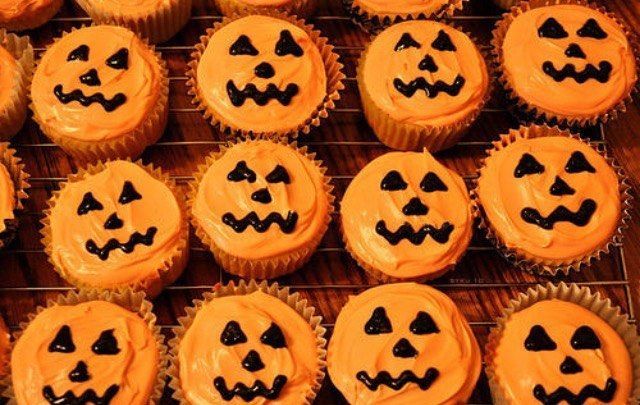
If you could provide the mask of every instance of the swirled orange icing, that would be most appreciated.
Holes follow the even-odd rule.
[[[287,254],[310,244],[325,227],[329,208],[329,202],[323,174],[315,163],[290,146],[266,140],[240,142],[229,149],[209,167],[200,182],[194,199],[192,211],[195,219],[217,246],[228,254],[251,260],[268,259]],[[295,225],[287,234],[275,223],[271,224],[265,232],[259,232],[252,225],[241,231],[237,231],[223,221],[223,215],[230,213],[240,221],[253,211],[261,222],[272,214],[288,218],[290,213],[298,216]],[[228,176],[237,166],[239,162],[244,162],[249,169],[255,173],[255,181],[229,181]],[[268,182],[267,177],[279,166],[283,167],[289,178],[289,182]],[[270,202],[262,203],[252,199],[256,192],[265,188],[270,196]]]
[[[0,88],[4,89],[4,91],[0,92],[0,113],[4,113],[7,108],[11,108],[13,106],[7,105],[10,101],[13,89],[18,85],[20,76],[18,65],[12,54],[0,45]]]
[[[174,256],[183,237],[181,231],[185,219],[177,200],[171,190],[164,182],[153,177],[137,164],[125,161],[114,161],[105,164],[105,169],[93,175],[85,175],[82,180],[68,183],[61,191],[49,216],[50,222],[51,241],[49,246],[51,258],[55,265],[73,278],[84,284],[104,288],[114,287],[159,279],[159,270],[164,269],[164,263]],[[123,244],[127,243],[136,232],[145,236],[151,227],[156,229],[151,245],[135,244],[132,251],[128,253],[119,248],[112,249],[105,260],[88,250],[87,243],[92,240],[99,248],[106,246],[111,239]],[[120,202],[126,182],[130,182],[141,198],[126,203]],[[79,215],[79,209],[88,194],[103,207]],[[106,226],[109,219],[114,213],[121,222],[120,227]]]
[[[581,259],[607,243],[616,230],[621,214],[620,192],[617,175],[604,158],[587,144],[566,136],[519,138],[501,150],[492,152],[480,172],[477,193],[488,220],[502,242],[507,246],[544,261],[559,261],[566,263]],[[575,213],[588,198],[596,202],[597,207],[590,219],[583,227],[567,221],[557,221],[551,229],[544,229],[536,224],[527,222],[522,218],[522,209],[534,208],[544,217],[549,217],[558,207],[563,206]],[[514,174],[523,155],[529,153],[544,167],[544,172],[524,175],[518,178]],[[596,172],[583,171],[578,173],[568,173],[566,167],[573,152],[581,152]],[[551,195],[551,188],[557,181],[557,177],[573,190],[573,194]]]
[[[16,204],[16,195],[13,181],[7,168],[4,164],[0,164],[0,233],[6,229],[6,220],[10,220],[15,218],[14,211]]]
[[[415,278],[437,273],[456,263],[468,246],[472,233],[472,222],[471,203],[463,180],[458,174],[437,162],[429,152],[390,152],[372,161],[360,171],[350,184],[341,203],[341,218],[344,235],[351,252],[363,263],[396,278]],[[375,230],[380,220],[385,221],[386,227],[392,232],[399,230],[402,225],[408,223],[416,232],[424,226],[442,227],[447,223],[454,225],[446,243],[439,243],[427,235],[422,243],[414,244],[406,238],[393,245]],[[397,171],[407,185],[405,189],[389,191],[380,189],[383,181],[391,171]],[[426,175],[432,172],[446,185],[447,191],[424,192],[420,185]],[[427,214],[409,215],[403,213],[409,203],[417,198],[426,208]]]
[[[619,25],[610,18],[601,13],[586,6],[564,4],[536,8],[518,15],[508,28],[501,51],[504,57],[503,70],[509,84],[518,96],[534,107],[556,114],[572,117],[597,115],[611,108],[627,95],[637,80],[636,64],[631,45]],[[551,62],[556,70],[560,70],[572,63],[578,72],[582,72],[588,64],[597,67],[604,61],[609,62],[612,67],[609,79],[604,83],[591,78],[581,83],[570,77],[557,81],[543,70],[544,62]],[[538,31],[548,18],[554,18],[568,34],[562,38],[540,37]],[[579,36],[578,31],[592,18],[606,34],[606,38],[598,38]],[[582,51],[584,57],[566,56],[571,44],[577,45]]]
[[[444,294],[428,286],[411,283],[397,283],[372,288],[350,299],[338,316],[328,348],[328,371],[332,381],[350,404],[464,404],[473,390],[481,370],[481,354],[476,340],[467,322],[454,303]],[[393,379],[408,371],[421,378],[430,368],[437,370],[437,376],[429,387],[423,390],[417,384],[410,382],[395,390],[386,385],[381,385],[372,390],[356,377],[362,371],[373,377],[386,370]],[[385,333],[365,333],[367,323],[381,307],[392,329]],[[413,326],[420,313],[423,318],[430,317],[438,332],[433,329],[427,333],[418,334],[413,332]],[[404,338],[415,350],[412,356],[401,357],[393,354],[398,344]]]
[[[280,404],[302,404],[315,383],[318,371],[318,354],[315,334],[310,325],[293,309],[277,298],[259,291],[250,294],[215,298],[198,311],[179,344],[178,356],[180,384],[187,402],[194,405],[219,403],[240,404],[250,403],[255,404],[275,403]],[[271,389],[274,381],[278,375],[286,376],[286,382],[273,402],[261,396],[247,402],[236,396],[229,400],[223,400],[213,381],[221,376],[229,390],[239,383],[251,388],[258,380],[264,383],[267,389]],[[236,322],[247,340],[229,346],[222,343],[222,335],[229,322]],[[285,346],[276,348],[261,342],[261,336],[275,323],[284,336]],[[241,364],[251,351],[256,352],[264,368],[250,372]]]
[[[176,1],[168,0],[89,0],[88,3],[93,7],[100,9],[107,10],[112,14],[134,14],[147,15],[150,11],[172,6],[170,5]]]
[[[423,13],[429,15],[438,12],[450,3],[450,0],[394,0],[390,1],[380,0],[354,0],[353,6],[361,8],[362,10],[375,15],[391,15],[389,16],[412,14]]]
[[[442,126],[458,122],[477,110],[487,93],[489,82],[487,70],[483,57],[467,35],[445,24],[433,21],[409,21],[391,26],[376,37],[368,48],[360,67],[362,80],[360,84],[361,91],[366,91],[375,104],[397,121],[422,126]],[[438,92],[435,96],[421,88],[409,97],[399,91],[395,84],[398,79],[407,84],[423,78],[432,86],[440,81],[448,85],[453,85],[458,77],[463,77],[464,83],[457,93]],[[432,44],[442,31],[448,35],[456,51],[434,49]],[[401,39],[408,34],[419,46],[407,46],[403,49],[395,50]],[[426,57],[435,64],[430,71],[420,67]]]
[[[0,0],[0,25],[12,22],[17,18],[24,19],[30,16],[36,16],[38,12],[50,6],[53,0]]]
[[[14,395],[18,404],[49,405],[42,390],[48,386],[56,397],[60,397],[69,391],[78,398],[91,389],[100,397],[114,384],[119,388],[110,403],[117,404],[148,404],[157,378],[159,353],[155,338],[149,327],[137,314],[105,301],[90,301],[74,305],[56,305],[45,309],[34,318],[18,340],[12,353],[11,368]],[[104,331],[111,331],[119,351],[113,354],[99,354],[91,348]],[[48,350],[65,324],[70,332],[72,345],[65,345],[68,352]],[[70,375],[73,370],[77,370],[80,362],[84,363],[89,378],[84,381],[71,382]]]
[[[128,135],[143,124],[156,105],[161,92],[161,69],[153,52],[132,32],[125,28],[113,26],[99,25],[76,30],[64,36],[49,48],[38,65],[32,82],[31,93],[34,111],[44,125],[53,127],[56,132],[76,140],[91,142],[110,139]],[[75,100],[64,103],[54,94],[54,89],[60,85],[65,93],[81,91],[87,98],[101,93],[108,101],[121,94],[127,100],[112,111],[107,111],[100,103],[94,102],[87,107]],[[128,54],[126,67],[114,68],[106,62],[122,49],[126,49]],[[87,62],[81,57],[70,58],[70,53],[83,45],[88,47]],[[80,78],[95,69],[99,84]]]
[[[607,379],[613,378],[617,385],[614,398],[606,403],[619,404],[628,404],[633,382],[633,374],[630,356],[625,344],[619,334],[604,320],[580,305],[555,299],[537,302],[530,307],[510,315],[502,330],[492,363],[499,386],[508,403],[527,405],[538,405],[543,402],[536,399],[533,392],[536,385],[541,385],[547,393],[551,393],[564,386],[573,394],[578,394],[585,386],[592,384],[599,389],[605,388]],[[525,342],[535,325],[541,326],[553,344],[544,350],[533,351],[525,349]],[[585,325],[595,332],[600,347],[596,349],[575,348],[572,341],[577,330]],[[570,373],[561,373],[561,366],[569,357],[576,362],[581,371]],[[588,398],[583,404],[595,404],[602,403],[594,398]]]
[[[320,105],[326,94],[327,81],[323,60],[319,50],[315,43],[304,30],[289,22],[268,16],[252,15],[234,21],[218,29],[211,38],[197,66],[197,86],[205,104],[226,124],[242,130],[257,132],[284,132],[296,129],[305,122]],[[232,103],[227,87],[230,80],[240,91],[255,86],[258,91],[263,92],[274,86],[280,91],[285,91],[287,86],[296,85],[299,91],[285,104],[274,98],[269,98],[265,105],[259,105],[253,98],[246,98],[241,106],[237,106]],[[302,52],[299,56],[289,53],[280,56],[276,54],[276,46],[284,30],[290,33],[295,43],[300,47]],[[231,55],[231,47],[242,35],[246,36],[255,50],[254,54],[241,54]],[[269,64],[273,70],[268,74],[258,75],[256,68],[261,64]]]

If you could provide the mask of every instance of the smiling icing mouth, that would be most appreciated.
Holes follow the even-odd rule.
[[[405,97],[410,98],[419,90],[423,90],[428,98],[435,98],[442,92],[443,92],[451,96],[457,96],[460,92],[465,83],[465,79],[461,75],[457,75],[453,82],[449,84],[439,80],[432,84],[427,81],[424,77],[419,77],[406,84],[399,78],[394,79],[393,84],[396,90],[403,94]]]
[[[122,93],[118,93],[110,99],[106,98],[103,93],[98,92],[90,96],[85,95],[82,90],[78,89],[72,91],[68,93],[65,93],[61,84],[57,84],[54,89],[54,94],[61,103],[66,104],[76,101],[85,107],[88,107],[94,103],[100,104],[106,112],[111,112],[117,109],[127,101],[127,97]]]
[[[373,378],[365,371],[361,371],[356,374],[356,378],[363,383],[366,387],[372,391],[375,391],[381,385],[385,385],[394,390],[399,390],[409,383],[416,383],[422,391],[429,389],[440,374],[438,370],[432,367],[427,369],[423,377],[416,376],[414,372],[410,370],[403,371],[397,378],[393,378],[388,371],[381,371]]]
[[[280,393],[287,381],[287,377],[283,375],[277,375],[274,379],[273,384],[271,389],[267,388],[265,384],[260,380],[256,380],[251,388],[240,382],[236,383],[232,389],[228,388],[224,378],[220,376],[214,379],[214,386],[224,400],[228,401],[232,400],[235,396],[239,396],[246,402],[251,401],[257,397],[261,396],[267,399],[274,400],[279,397]]]
[[[102,405],[108,405],[119,390],[119,386],[117,384],[113,384],[107,388],[102,396],[98,396],[94,389],[86,389],[78,398],[71,390],[67,390],[62,396],[56,396],[53,389],[50,385],[45,386],[42,391],[43,396],[50,404],[63,405],[85,404],[92,403]]]
[[[233,81],[229,80],[226,86],[227,93],[233,105],[239,107],[243,105],[247,98],[254,100],[257,105],[262,106],[266,105],[272,99],[277,100],[281,105],[285,106],[289,105],[293,97],[299,93],[299,86],[293,83],[289,83],[284,90],[280,90],[275,84],[271,83],[268,84],[265,91],[258,90],[255,84],[249,83],[240,91]]]
[[[153,243],[154,237],[157,232],[157,227],[149,227],[144,235],[139,232],[134,232],[126,243],[122,243],[114,238],[109,239],[107,243],[102,248],[98,247],[95,241],[91,239],[86,242],[86,249],[88,252],[97,256],[104,261],[108,259],[111,251],[118,249],[122,250],[125,253],[130,253],[134,251],[135,247],[139,244],[146,246],[151,246]]]
[[[597,388],[594,384],[590,384],[583,387],[577,395],[571,392],[565,387],[561,387],[549,394],[548,394],[543,386],[539,384],[535,386],[533,391],[535,398],[544,404],[558,404],[564,401],[570,404],[583,404],[587,399],[592,398],[605,402],[609,402],[613,400],[617,387],[616,381],[611,377],[607,379],[604,389]]]
[[[581,84],[590,79],[593,79],[601,83],[606,83],[609,79],[612,68],[612,64],[606,61],[600,61],[598,68],[589,62],[581,71],[576,70],[575,65],[570,63],[563,66],[563,69],[557,70],[551,61],[545,61],[542,66],[544,73],[553,78],[557,83],[568,78],[573,78],[577,83]]]

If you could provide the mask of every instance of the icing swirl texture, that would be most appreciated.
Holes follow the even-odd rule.
[[[391,16],[424,13],[426,16],[437,12],[450,3],[450,0],[393,0],[389,1],[381,0],[354,0],[353,5],[359,7],[364,11],[368,12],[375,15],[387,15]]]

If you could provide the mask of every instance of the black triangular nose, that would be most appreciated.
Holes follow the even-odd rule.
[[[248,353],[242,361],[242,365],[245,370],[252,372],[259,371],[265,367],[258,352],[252,350],[248,352]]]
[[[76,366],[68,375],[69,380],[73,382],[83,382],[87,381],[91,378],[88,372],[87,366],[85,362],[79,361]]]
[[[416,357],[418,353],[416,349],[412,345],[406,338],[402,338],[393,346],[393,355],[396,357],[405,358]]]
[[[263,204],[267,204],[271,202],[272,200],[270,193],[267,188],[262,188],[252,193],[251,197],[253,201],[259,202]]]
[[[556,196],[569,195],[573,195],[576,191],[572,188],[563,180],[557,175],[554,182],[550,188],[550,194]]]
[[[270,63],[266,62],[262,62],[255,67],[254,72],[256,76],[261,78],[268,79],[274,76],[275,75],[275,71],[273,67]]]
[[[426,215],[428,212],[428,207],[422,203],[418,197],[414,197],[404,206],[402,210],[403,214],[408,216],[415,215],[413,216]]]
[[[579,45],[575,43],[571,43],[567,48],[565,52],[566,57],[571,57],[585,59],[586,55]]]
[[[96,69],[90,69],[89,71],[84,74],[80,76],[80,82],[88,86],[97,86],[101,85],[101,82],[98,76],[98,73]]]
[[[561,364],[560,367],[560,371],[564,374],[575,374],[583,371],[582,367],[578,364],[576,360],[570,356],[566,356],[564,360]]]
[[[123,221],[116,215],[118,214],[114,212],[109,216],[105,222],[104,227],[106,229],[113,230],[122,228],[123,224]]]

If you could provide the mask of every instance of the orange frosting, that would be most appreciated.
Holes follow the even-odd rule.
[[[239,143],[230,148],[208,168],[199,184],[192,208],[195,219],[217,246],[229,254],[247,259],[269,259],[290,253],[308,245],[324,229],[329,208],[329,201],[325,186],[324,176],[316,164],[290,146],[266,140],[259,140]],[[262,234],[249,225],[243,232],[238,232],[223,222],[222,217],[229,212],[239,221],[251,213],[255,212],[260,220],[264,220],[272,213],[280,214],[283,218],[287,218],[289,213],[296,213],[298,217],[295,227],[290,233],[285,233],[275,222]],[[245,162],[246,166],[255,173],[256,182],[228,180],[228,176],[240,162]],[[291,182],[268,182],[267,177],[279,165],[284,168]],[[262,204],[252,199],[252,194],[261,189],[267,189],[272,201]]]
[[[0,45],[0,88],[4,89],[4,91],[0,92],[0,114],[1,114],[12,106],[6,104],[11,102],[12,91],[9,91],[19,85],[19,81],[21,76],[18,65],[12,54]]]
[[[597,11],[585,6],[564,4],[536,8],[519,15],[511,24],[506,34],[502,48],[504,59],[503,69],[510,85],[517,95],[533,106],[544,111],[571,117],[597,115],[611,108],[627,95],[637,80],[636,66],[631,45],[619,25],[608,17]],[[558,82],[543,71],[543,64],[548,61],[552,62],[555,69],[560,70],[572,63],[578,72],[582,72],[588,64],[599,67],[601,62],[606,61],[613,65],[608,81],[602,83],[592,78],[580,83],[570,77]],[[554,18],[562,27],[568,35],[563,38],[541,38],[538,33],[539,28],[550,17]],[[607,36],[602,39],[580,36],[577,33],[589,19],[594,19]],[[570,44],[577,44],[583,52],[584,57],[569,57],[565,54]]]
[[[562,386],[577,394],[587,385],[592,384],[602,390],[605,386],[608,378],[616,379],[617,389],[611,404],[624,404],[628,403],[633,381],[633,374],[630,356],[625,344],[619,334],[605,321],[592,312],[576,304],[555,299],[538,302],[528,308],[510,315],[504,327],[492,362],[498,383],[508,402],[521,405],[538,405],[542,403],[533,396],[534,387],[539,384],[550,394]],[[525,342],[535,324],[541,326],[549,337],[555,343],[556,349],[534,351],[525,349]],[[571,344],[574,333],[582,326],[587,326],[595,332],[601,347],[597,349],[575,349]],[[560,366],[568,357],[576,361],[582,371],[571,374],[561,373]],[[584,404],[598,404],[603,403],[590,397]]]
[[[150,11],[160,9],[169,6],[177,1],[183,1],[181,0],[88,0],[90,5],[95,8],[105,10],[112,14],[134,14],[148,15]]]
[[[238,0],[239,2],[253,6],[255,6],[259,7],[264,6],[275,7],[284,5],[292,2],[292,0]]]
[[[161,69],[153,52],[132,32],[125,28],[113,26],[101,25],[83,28],[66,35],[49,48],[40,62],[33,79],[31,91],[34,110],[44,125],[55,127],[56,132],[79,141],[95,142],[124,136],[129,134],[145,122],[149,114],[153,112],[161,92]],[[79,90],[87,98],[101,93],[108,101],[119,95],[126,96],[126,101],[109,113],[100,103],[95,102],[86,107],[76,100],[64,104],[54,93],[54,89],[60,85],[66,94]],[[129,52],[125,68],[115,68],[108,65],[107,61],[123,48]],[[84,61],[78,56],[73,60],[68,61],[71,52],[82,45],[88,46],[88,60]],[[81,81],[81,77],[90,72],[94,68],[100,85],[87,81]]]
[[[280,404],[301,404],[315,383],[318,370],[318,357],[316,336],[311,327],[296,311],[277,298],[256,290],[251,294],[215,298],[198,311],[180,343],[178,352],[180,385],[189,404],[211,404],[215,403],[246,404],[239,396],[225,402],[212,382],[219,377],[223,377],[227,388],[231,389],[239,382],[250,388],[260,379],[269,390],[278,375],[285,376],[287,380],[277,398],[271,402],[260,395],[248,403],[255,404],[275,403]],[[247,341],[228,346],[221,342],[221,336],[230,321],[236,321]],[[282,331],[286,347],[275,348],[261,342],[261,337],[274,324]],[[265,367],[252,373],[243,367],[242,362],[250,351],[255,351]]]
[[[9,172],[5,165],[0,164],[0,233],[6,229],[6,220],[11,220],[15,218],[14,211],[16,203],[16,197],[14,185]]]
[[[10,23],[18,18],[23,19],[29,16],[35,16],[44,9],[50,6],[53,0],[0,0],[0,25]]]
[[[344,235],[351,252],[362,262],[390,276],[397,278],[414,278],[432,275],[456,263],[468,246],[472,233],[471,203],[463,180],[458,174],[439,163],[426,150],[422,152],[392,152],[375,159],[362,169],[350,184],[341,203],[341,216]],[[377,223],[383,219],[389,231],[396,232],[403,224],[409,223],[415,232],[427,224],[441,229],[447,222],[454,227],[446,243],[438,243],[430,236],[426,236],[423,242],[416,245],[405,238],[394,246],[376,231]],[[381,190],[382,181],[392,171],[398,171],[407,186],[404,190]],[[447,191],[424,192],[420,185],[426,175],[432,172],[447,186]],[[406,215],[403,211],[409,202],[416,197],[427,207],[427,215]]]
[[[350,404],[464,404],[473,390],[481,369],[481,354],[476,340],[466,320],[452,301],[444,294],[428,286],[411,283],[398,283],[372,288],[350,299],[338,316],[328,350],[328,371],[332,381]],[[355,376],[363,370],[372,378],[385,370],[393,379],[410,369],[417,377],[423,377],[430,368],[437,369],[438,375],[428,389],[422,390],[416,383],[408,383],[398,390],[394,390],[386,385],[380,385],[373,391]],[[383,308],[391,326],[390,333],[369,334],[365,333],[366,326],[376,308]],[[427,333],[417,334],[411,331],[419,312],[424,317],[430,317],[438,332],[432,329]],[[394,347],[404,338],[415,350],[415,356],[397,357],[394,353]]]
[[[217,30],[211,38],[197,67],[197,84],[204,101],[223,122],[237,129],[256,132],[284,132],[296,129],[307,120],[323,101],[326,94],[327,81],[323,60],[315,43],[304,30],[286,21],[267,16],[251,15],[234,21]],[[235,106],[228,95],[227,86],[230,80],[240,91],[245,90],[247,85],[254,85],[258,91],[265,92],[269,85],[276,85],[279,91],[283,91],[290,85],[294,84],[298,86],[298,92],[291,99],[288,105],[284,105],[279,101],[272,98],[263,106],[257,104],[253,98],[247,98],[241,106]],[[283,30],[288,30],[295,42],[302,50],[302,55],[286,54],[278,57],[275,50]],[[245,35],[258,53],[254,55],[240,54],[231,56],[230,49],[241,35]],[[266,62],[273,68],[272,77],[259,77],[256,73],[256,66]]]
[[[617,175],[602,156],[587,144],[569,137],[520,138],[501,150],[492,153],[481,170],[477,192],[484,211],[490,223],[507,247],[517,249],[537,259],[567,262],[581,259],[607,243],[617,228],[621,213],[620,193]],[[589,221],[582,227],[566,221],[556,222],[552,229],[544,229],[536,224],[525,222],[520,213],[525,208],[534,208],[545,218],[562,205],[575,213],[588,198],[594,200],[598,206]],[[524,153],[532,155],[544,168],[544,172],[524,175],[518,179],[513,175]],[[582,153],[595,172],[567,173],[565,168],[572,154],[577,151]],[[550,191],[557,176],[574,190],[574,194],[552,195]]]
[[[361,67],[363,80],[360,84],[362,90],[368,92],[375,104],[397,121],[422,126],[442,126],[458,122],[478,109],[488,90],[489,81],[485,62],[475,45],[467,35],[445,24],[433,21],[409,21],[391,26],[375,38],[367,50]],[[396,89],[394,82],[399,79],[406,84],[423,77],[431,86],[440,81],[448,85],[453,84],[459,75],[465,80],[458,94],[442,92],[433,97],[420,88],[410,98]],[[456,51],[433,49],[432,44],[442,30],[447,33]],[[414,46],[395,51],[395,49],[401,38],[408,34],[419,44],[419,48]],[[437,70],[431,72],[419,67],[422,61],[430,55]]]
[[[69,389],[77,398],[91,388],[100,398],[115,383],[119,388],[111,404],[147,404],[156,382],[159,354],[155,338],[149,327],[137,314],[105,301],[90,301],[74,305],[57,305],[45,309],[32,321],[18,340],[12,354],[11,369],[14,393],[18,404],[48,405],[42,390],[49,385],[55,396],[62,397]],[[104,331],[111,331],[119,350],[116,354],[98,354],[91,349]],[[69,328],[74,349],[70,352],[50,351],[50,347],[65,325]],[[79,362],[83,362],[90,379],[80,382],[70,381],[70,372],[77,369]]]
[[[375,15],[401,15],[422,13],[429,15],[437,12],[450,3],[450,0],[394,0],[390,1],[384,0],[354,0],[353,6],[361,8],[362,10]]]
[[[156,179],[138,165],[125,161],[106,162],[106,169],[94,175],[86,175],[83,180],[67,184],[60,193],[49,217],[51,224],[51,259],[59,268],[84,284],[105,288],[134,284],[142,281],[158,279],[165,262],[173,257],[181,242],[181,227],[185,219],[178,203],[170,188],[163,182]],[[91,240],[101,249],[112,239],[124,244],[137,232],[144,236],[152,226],[157,229],[151,245],[137,244],[129,254],[117,248],[111,251],[105,261],[87,250],[87,242]],[[130,182],[141,198],[124,204],[119,201],[126,180]],[[103,208],[78,215],[79,208],[88,192]],[[115,229],[105,229],[106,221],[115,213],[122,222],[122,227]]]

